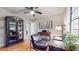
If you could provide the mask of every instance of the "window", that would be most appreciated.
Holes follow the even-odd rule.
[[[71,32],[76,34],[79,35],[79,15],[78,11],[79,13],[79,8],[77,7],[72,7],[72,15],[71,28]]]
[[[72,31],[70,31],[78,35],[79,33],[79,19],[75,19],[77,20],[72,21]]]

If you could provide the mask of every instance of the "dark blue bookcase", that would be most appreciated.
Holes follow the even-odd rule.
[[[21,18],[14,16],[6,16],[5,19],[5,26],[6,38],[6,45],[9,46],[13,44],[13,43],[17,43],[23,41],[24,34],[23,30],[24,32],[24,28],[23,21]]]

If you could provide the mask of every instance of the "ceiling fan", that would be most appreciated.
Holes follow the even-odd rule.
[[[42,12],[35,10],[39,7],[24,7],[29,11],[25,11],[24,14],[29,13],[30,13],[34,16],[32,17],[35,17],[35,13],[40,14],[42,14]]]

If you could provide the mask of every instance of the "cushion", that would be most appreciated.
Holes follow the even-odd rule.
[[[42,39],[38,36],[33,36],[34,41],[37,41]]]
[[[46,46],[47,41],[45,40],[39,40],[35,43],[37,44],[35,45]]]

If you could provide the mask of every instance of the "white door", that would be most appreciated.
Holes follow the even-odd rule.
[[[37,23],[33,22],[31,24],[31,35],[34,34],[36,34],[36,24]]]

